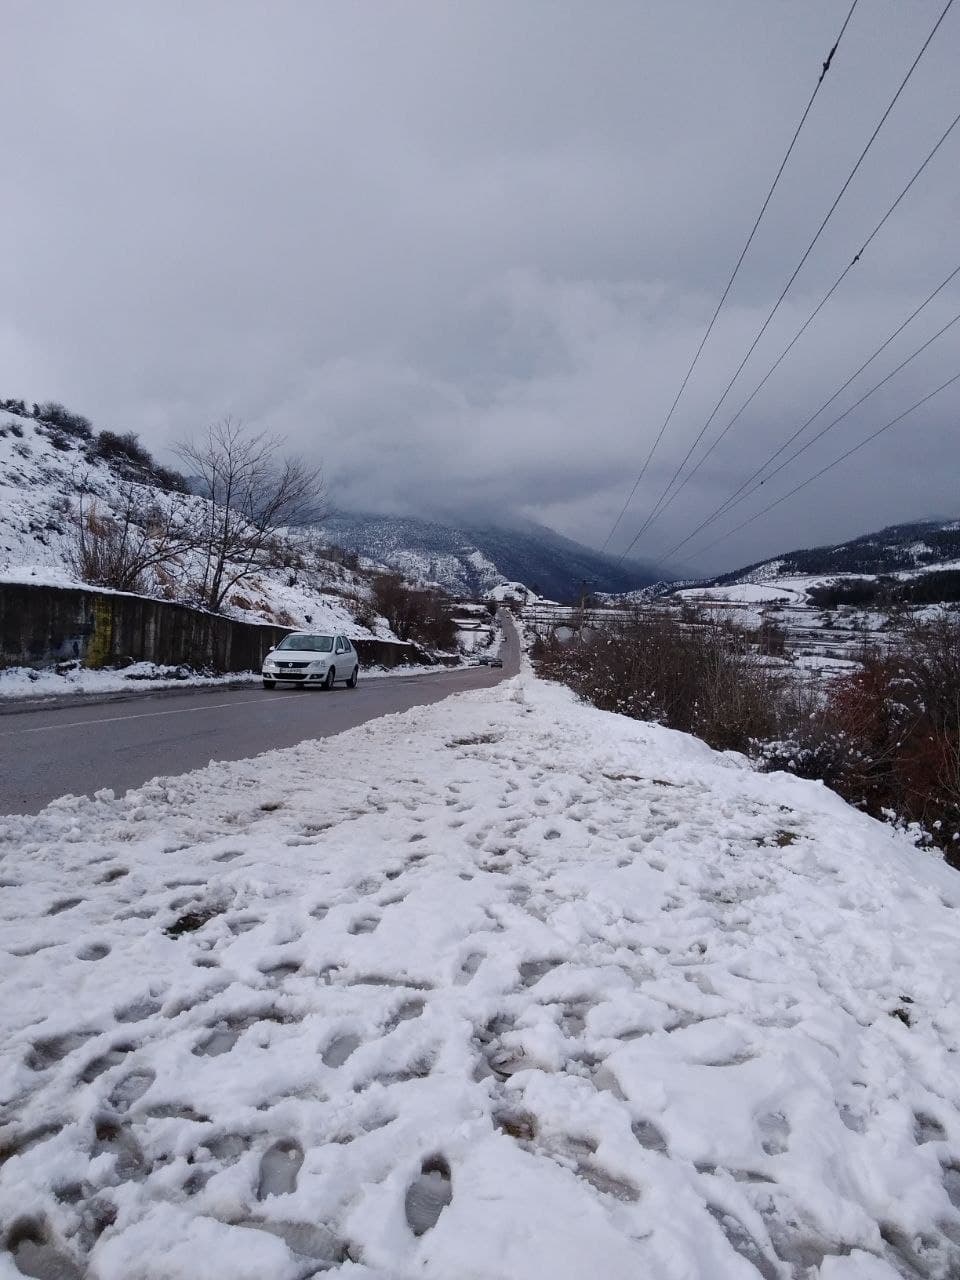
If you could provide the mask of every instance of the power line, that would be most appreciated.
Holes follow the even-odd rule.
[[[787,293],[803,267],[887,119],[891,113],[916,68],[954,2],[948,0],[937,20],[905,75],[816,232],[777,300],[713,409],[658,499],[655,506],[619,559],[623,561],[658,514],[668,494],[673,487],[690,457],[703,438],[730,391],[779,309]]]
[[[960,380],[959,372],[883,426],[879,428],[796,486],[739,524],[728,530],[712,541],[699,549],[693,554],[700,555],[749,525],[805,488],[899,423],[910,414],[949,387]]]
[[[955,117],[865,240],[854,256],[821,299],[793,337],[734,415],[667,499],[656,517],[651,517],[650,524],[667,510],[728,434],[760,391],[841,284],[853,267],[859,263],[866,250],[932,160],[940,148],[960,122],[960,111]]]
[[[809,99],[743,248],[685,376],[635,482],[601,549],[606,550],[636,493],[680,400],[715,324],[777,186],[822,84],[829,70],[842,38],[859,0],[853,0],[839,33],[822,65],[819,77]]]
[[[742,484],[685,538],[658,559],[658,563],[662,563],[712,523],[755,492],[759,485],[750,488],[754,481],[794,443],[822,412],[842,394],[850,385],[960,273],[959,264],[901,323],[838,389],[811,414]],[[831,428],[861,403],[865,396],[831,424]],[[782,466],[760,481],[761,486],[782,470]],[[930,343],[924,343],[905,363],[917,356]],[[867,393],[869,395],[890,378],[891,374]],[[808,443],[813,444],[823,435],[822,431]],[[792,455],[788,462],[799,456],[799,452]],[[893,373],[903,368],[902,363]]]
[[[932,336],[851,406],[816,434],[756,485],[750,493],[754,492],[783,471],[790,464],[815,444],[835,426],[915,359],[960,320],[960,312],[958,312]]]

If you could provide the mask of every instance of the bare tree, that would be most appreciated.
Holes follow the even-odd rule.
[[[251,433],[240,421],[227,417],[209,427],[199,440],[183,442],[177,448],[178,457],[199,483],[200,494],[208,499],[196,542],[205,558],[199,592],[203,604],[218,612],[230,590],[272,560],[278,530],[315,523],[327,515],[322,469],[309,467],[302,459],[282,455],[283,440],[267,433]]]
[[[187,500],[176,498],[161,502],[151,501],[139,486],[128,484],[121,488],[113,510],[98,511],[96,502],[85,482],[80,482],[78,506],[72,516],[72,542],[68,550],[69,565],[83,582],[136,593],[146,588],[149,571],[164,569],[195,545],[196,536],[194,515]]]

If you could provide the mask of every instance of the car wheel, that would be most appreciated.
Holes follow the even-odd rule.
[[[323,683],[323,688],[328,691],[333,688],[336,676],[335,673],[335,668],[331,667]]]
[[[357,688],[359,670],[359,666],[355,666],[352,676],[347,680],[347,687],[351,689]]]
[[[263,679],[262,683],[264,690],[271,690],[275,689],[276,685],[276,681],[274,680]]]

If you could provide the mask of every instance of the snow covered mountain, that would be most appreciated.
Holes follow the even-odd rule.
[[[818,575],[831,576],[839,574],[890,575],[921,570],[946,570],[960,567],[960,519],[921,521],[891,526],[842,543],[792,551],[717,577],[711,583],[718,585],[742,582],[768,582],[775,578]]]
[[[562,601],[574,600],[586,589],[592,593],[629,591],[653,581],[656,576],[637,562],[617,560],[562,536],[547,527],[529,521],[511,525],[468,522],[447,523],[423,518],[356,513],[341,513],[323,523],[322,532],[329,541],[395,568],[411,577],[436,582],[453,594],[482,595],[498,584],[509,581],[522,582],[539,595]]]

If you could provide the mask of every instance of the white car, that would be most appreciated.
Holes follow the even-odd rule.
[[[359,672],[359,657],[349,639],[341,635],[294,633],[284,637],[277,647],[268,653],[262,666],[262,680],[264,689],[274,689],[278,683],[287,683],[331,689],[337,681],[343,682],[350,688],[356,688]]]

